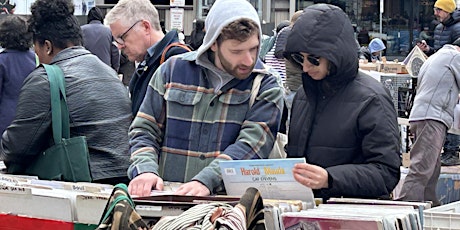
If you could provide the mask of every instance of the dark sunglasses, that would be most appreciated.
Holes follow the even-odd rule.
[[[299,53],[292,53],[291,56],[292,59],[296,62],[301,65],[303,65],[304,61],[304,55],[303,55]],[[306,59],[313,65],[315,66],[319,66],[320,64],[320,60],[319,62],[320,57],[312,55],[308,55]]]

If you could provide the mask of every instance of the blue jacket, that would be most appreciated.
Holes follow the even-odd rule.
[[[16,107],[18,102],[20,90],[23,84],[24,79],[34,70],[36,65],[35,56],[32,51],[19,51],[7,49],[0,53],[0,137],[3,132],[13,120],[16,112]]]
[[[447,21],[438,24],[435,29],[433,39],[434,39],[434,43],[432,49],[430,46],[430,50],[427,52],[427,56],[432,54],[441,48],[442,48],[443,45],[448,44],[452,44],[456,39],[460,37],[460,23],[458,23],[460,20],[460,11],[455,11]]]

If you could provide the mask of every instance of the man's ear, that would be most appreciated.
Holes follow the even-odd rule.
[[[217,42],[215,42],[210,46],[212,47],[210,47],[213,52],[216,52],[218,48],[217,46]]]
[[[152,26],[149,21],[145,20],[143,20],[140,22],[142,29],[142,31],[148,31],[146,32],[150,33],[152,29],[151,25]]]

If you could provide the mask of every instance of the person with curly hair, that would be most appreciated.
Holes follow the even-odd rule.
[[[29,20],[29,29],[32,33],[35,51],[41,63],[56,65],[62,70],[65,80],[66,95],[70,118],[70,137],[81,136],[86,136],[89,152],[90,166],[93,182],[109,184],[125,183],[128,179],[126,173],[129,164],[128,143],[128,128],[132,119],[128,93],[112,68],[104,63],[96,56],[92,54],[82,46],[82,32],[74,13],[74,6],[71,0],[36,0],[31,7],[31,16]],[[8,173],[23,174],[38,155],[53,145],[53,140],[51,122],[51,107],[48,76],[44,68],[39,65],[25,80],[20,95],[16,116],[12,123],[3,134],[0,145],[0,160],[4,160]]]
[[[21,88],[24,80],[35,68],[35,56],[32,50],[30,50],[32,43],[32,34],[27,31],[27,23],[26,19],[16,15],[11,15],[7,17],[4,17],[0,23],[0,46],[4,48],[4,50],[0,52],[0,135],[1,135],[14,118]]]

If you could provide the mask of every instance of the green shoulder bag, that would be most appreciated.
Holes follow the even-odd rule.
[[[44,64],[50,83],[51,106],[52,118],[52,129],[54,144],[37,157],[35,161],[26,169],[25,174],[38,176],[40,179],[65,181],[74,182],[90,182],[92,181],[89,163],[89,153],[85,136],[70,137],[69,113],[66,101],[65,80],[62,70],[56,65],[48,65]]]

